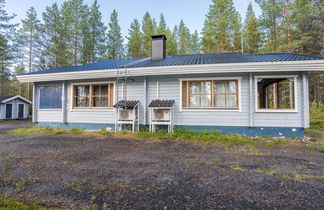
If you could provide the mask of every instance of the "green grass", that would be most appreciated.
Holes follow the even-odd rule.
[[[217,142],[227,144],[256,144],[256,141],[249,137],[245,137],[233,134],[229,134],[225,135],[216,130],[210,131],[198,131],[183,129],[175,129],[174,133],[168,133],[163,130],[153,133],[147,130],[142,130],[138,132],[134,133],[125,131],[119,132],[113,134],[114,137],[135,138],[143,139],[164,140],[185,140],[194,141],[213,142]]]
[[[39,205],[39,204],[32,202],[24,202],[18,201],[14,199],[6,198],[0,198],[0,209],[3,210],[37,210],[54,210],[54,208],[47,208]]]
[[[311,124],[311,128],[322,129],[324,129],[324,104],[320,102],[316,102],[314,101],[310,103],[310,114]]]
[[[69,129],[57,128],[45,127],[35,126],[31,126],[29,127],[21,128],[9,131],[8,134],[10,135],[27,136],[46,135],[60,135],[64,134],[69,135],[79,135],[92,136],[96,136],[101,137],[107,134],[108,133],[104,130],[94,131],[90,131],[82,129],[75,129],[77,128]]]

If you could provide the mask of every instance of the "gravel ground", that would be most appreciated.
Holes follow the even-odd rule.
[[[88,137],[84,136],[50,135],[36,136],[14,136],[6,135],[7,130],[25,125],[17,123],[0,122],[0,190],[7,193],[11,193],[23,200],[35,199],[45,205],[51,207],[78,209],[96,207],[101,208],[124,209],[210,209],[218,208],[235,209],[241,208],[310,209],[324,209],[324,154],[314,151],[307,150],[304,145],[270,147],[238,146],[223,146],[216,143],[207,144],[198,142],[174,141],[161,141]]]

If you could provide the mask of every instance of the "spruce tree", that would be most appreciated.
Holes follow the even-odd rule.
[[[200,45],[200,38],[198,33],[196,29],[195,32],[193,34],[192,33],[190,38],[189,53],[192,54],[197,54],[201,52]]]
[[[203,52],[207,53],[218,52],[224,52],[239,48],[238,39],[240,35],[240,17],[233,4],[233,0],[212,0],[212,4],[206,17],[202,33],[203,35],[202,40]]]
[[[118,14],[116,10],[114,9],[110,17],[110,21],[108,24],[108,29],[107,38],[108,42],[107,47],[107,59],[118,59],[122,57],[123,57],[123,40],[121,32],[121,28],[118,22]]]
[[[188,27],[184,24],[183,20],[181,20],[179,25],[178,28],[178,53],[181,54],[188,54],[189,52],[190,38],[190,31]]]
[[[243,48],[244,52],[249,53],[257,53],[259,50],[261,39],[261,34],[259,30],[258,25],[257,19],[255,13],[254,13],[252,4],[250,3],[247,10],[245,22],[244,26],[243,37]]]
[[[167,35],[166,35],[168,40],[167,41],[166,54],[169,55],[177,55],[178,53],[178,43],[177,39],[178,29],[176,25],[173,30],[172,32],[170,29],[167,29]]]
[[[166,35],[167,33],[167,27],[165,19],[163,14],[161,14],[160,17],[159,23],[157,29],[157,34],[160,35]]]
[[[128,48],[128,56],[133,57],[141,57],[142,37],[141,30],[139,21],[136,19],[135,18],[132,22],[128,31],[128,38],[127,36],[128,42],[127,46]]]
[[[151,41],[151,36],[155,34],[155,25],[154,20],[153,20],[148,12],[146,12],[143,18],[142,23],[142,32],[143,36],[142,41],[143,41],[142,46],[142,56],[145,57],[150,57],[151,55],[151,45],[152,39]]]

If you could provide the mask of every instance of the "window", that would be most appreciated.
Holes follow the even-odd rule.
[[[52,85],[48,86],[39,86],[39,108],[42,109],[61,109],[62,107],[62,86],[60,85]]]
[[[182,108],[204,108],[225,109],[239,109],[238,96],[238,80],[208,80],[204,81],[182,81]]]
[[[73,107],[76,108],[101,108],[112,107],[113,105],[113,97],[114,93],[113,84],[92,84],[90,85],[74,85],[73,88]]]
[[[277,110],[281,109],[285,110],[290,109],[292,110],[295,109],[295,90],[296,86],[294,77],[270,78],[257,78],[257,83],[258,105],[258,109],[262,109]]]

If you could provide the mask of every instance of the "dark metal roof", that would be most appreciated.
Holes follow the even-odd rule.
[[[56,73],[76,71],[101,70],[107,69],[128,68],[142,68],[149,67],[168,66],[191,65],[215,64],[228,63],[244,63],[267,62],[294,61],[319,60],[324,60],[324,57],[311,56],[289,53],[282,53],[260,54],[249,54],[237,52],[230,52],[228,53],[217,53],[203,54],[181,55],[167,56],[164,60],[158,61],[152,61],[148,58],[138,58],[115,60],[110,60],[89,64],[77,66],[70,66],[53,68],[35,72],[27,73],[25,74],[35,74]]]
[[[158,100],[153,100],[149,105],[149,107],[172,107],[175,101],[173,100],[162,100],[156,99]]]
[[[114,108],[120,108],[125,109],[125,103],[126,105],[126,109],[132,109],[141,101],[135,100],[121,100],[117,102],[114,106]]]

